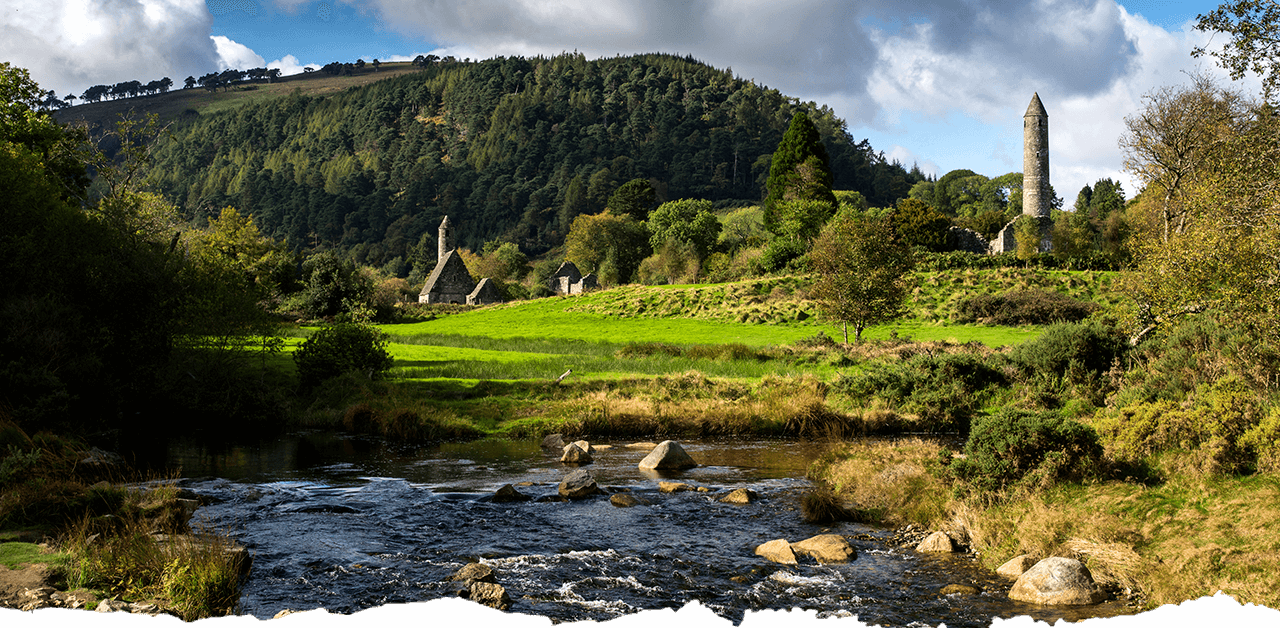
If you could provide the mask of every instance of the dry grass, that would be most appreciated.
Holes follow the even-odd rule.
[[[814,438],[840,438],[862,432],[858,419],[831,410],[826,403],[827,385],[813,376],[787,377],[766,376],[755,386],[724,380],[713,380],[695,370],[681,375],[623,382],[555,403],[546,414],[559,419],[545,428],[569,434],[620,435],[696,435],[701,436],[749,434],[764,435],[790,434]]]
[[[941,523],[946,517],[952,500],[949,483],[930,473],[928,468],[932,461],[936,461],[941,447],[934,443],[915,438],[892,441],[863,441],[849,444],[844,450],[816,464],[810,477],[832,488],[840,498],[851,504],[853,509],[863,521],[893,525],[912,523],[929,526]]]
[[[1244,602],[1274,606],[1280,603],[1280,487],[1280,480],[1274,477],[1216,478],[1181,476],[1155,487],[1118,483],[1070,487],[1005,500],[1000,505],[987,507],[962,506],[959,512],[973,535],[974,546],[983,552],[983,562],[991,568],[1018,554],[1075,557],[1086,563],[1100,583],[1141,592],[1150,606],[1173,603],[1223,591]]]

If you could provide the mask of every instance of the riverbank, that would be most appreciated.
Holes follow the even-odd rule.
[[[1225,592],[1241,602],[1278,607],[1280,596],[1275,580],[1280,565],[1280,478],[1270,475],[1236,477],[1193,473],[1177,455],[1166,456],[1159,481],[1146,483],[1103,479],[1080,483],[1066,483],[1041,489],[1018,489],[1001,495],[972,499],[956,498],[956,482],[941,472],[940,457],[951,455],[951,449],[930,441],[911,439],[902,441],[852,444],[816,463],[809,476],[832,491],[864,520],[891,527],[912,524],[962,537],[989,570],[1022,553],[1038,557],[1062,556],[1084,561],[1100,584],[1130,595],[1147,608]]]

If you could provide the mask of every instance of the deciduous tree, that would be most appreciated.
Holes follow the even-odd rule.
[[[844,333],[844,342],[848,345],[848,326],[852,324],[855,331],[855,342],[860,342],[862,333],[868,326],[893,320],[901,315],[910,284],[911,271],[914,265],[911,249],[896,236],[889,221],[842,212],[830,221],[815,240],[811,254],[811,261],[817,278],[811,291],[823,312],[831,318],[841,322]]]

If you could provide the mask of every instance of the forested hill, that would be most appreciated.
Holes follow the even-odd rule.
[[[685,198],[760,200],[772,153],[796,110],[806,110],[821,133],[831,158],[836,188],[861,191],[873,205],[886,206],[905,194],[923,175],[886,161],[864,141],[856,143],[830,109],[803,102],[688,58],[656,54],[587,61],[580,53],[550,58],[501,58],[473,63],[430,63],[423,71],[384,80],[327,97],[291,95],[205,116],[188,116],[155,151],[153,180],[168,197],[197,218],[231,205],[253,215],[263,231],[296,247],[333,246],[354,250],[357,260],[374,266],[412,264],[415,251],[434,257],[435,228],[446,213],[457,228],[460,246],[475,248],[493,239],[510,240],[532,255],[561,244],[574,216],[601,211],[615,188],[636,177],[652,180],[660,201]]]

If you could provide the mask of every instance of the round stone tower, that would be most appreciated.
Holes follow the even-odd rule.
[[[455,248],[451,226],[448,216],[445,216],[439,227],[438,234],[438,263],[442,263],[447,253]]]
[[[1023,214],[1044,218],[1050,218],[1051,196],[1049,184],[1048,115],[1036,92],[1032,99],[1024,117]]]

